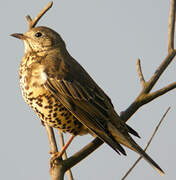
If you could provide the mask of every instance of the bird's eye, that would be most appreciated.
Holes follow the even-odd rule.
[[[35,37],[41,37],[42,35],[42,33],[41,32],[37,32],[35,35]]]

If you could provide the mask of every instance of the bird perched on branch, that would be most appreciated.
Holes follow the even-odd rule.
[[[129,148],[138,153],[152,165],[161,175],[164,174],[163,170],[152,160],[132,138],[129,134],[132,134],[139,137],[138,133],[121,120],[119,116],[115,111],[111,100],[89,75],[79,63],[70,55],[63,40],[59,34],[53,30],[47,27],[30,27],[28,31],[24,34],[15,33],[11,35],[24,41],[25,49],[25,54],[22,60],[19,73],[20,79],[20,85],[24,99],[32,108],[43,122],[48,124],[49,126],[57,128],[63,131],[72,134],[72,138],[77,135],[83,135],[88,133],[98,137],[105,142],[118,153],[127,154],[121,144]]]

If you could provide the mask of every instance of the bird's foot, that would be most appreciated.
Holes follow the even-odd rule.
[[[62,156],[65,152],[68,147],[72,141],[74,139],[75,135],[71,135],[68,141],[67,142],[62,148],[60,152],[53,152],[55,153],[51,152],[50,153],[52,156],[50,160],[50,167],[52,168],[53,167],[56,162],[57,164],[57,160],[62,157]]]
[[[60,159],[62,155],[61,152],[57,152],[53,153],[51,152],[49,153],[53,155],[52,156],[50,160],[50,168],[54,167],[55,163],[56,164],[58,159]]]

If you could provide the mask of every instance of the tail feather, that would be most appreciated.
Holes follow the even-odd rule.
[[[110,132],[114,138],[118,143],[122,144],[131,149],[139,154],[154,168],[160,175],[164,175],[164,172],[154,160],[152,160],[150,156],[146,154],[143,150],[132,138],[128,133],[129,132],[122,132],[110,123],[108,124],[108,128]]]
[[[156,162],[146,153],[145,152],[133,139],[132,141],[133,143],[131,144],[133,144],[131,149],[138,153],[140,155],[154,168],[159,174],[163,176],[165,173],[164,172]]]
[[[129,132],[130,133],[139,138],[141,138],[137,132],[128,125],[126,123],[126,126]]]

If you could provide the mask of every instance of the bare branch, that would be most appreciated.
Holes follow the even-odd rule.
[[[72,156],[66,160],[64,161],[64,165],[65,165],[67,169],[69,169],[74,166],[78,163],[85,158],[94,151],[101,145],[103,144],[103,140],[102,142],[99,138],[96,138],[88,144],[83,148]]]
[[[152,135],[145,148],[144,150],[145,152],[151,143],[159,128],[161,124],[165,118],[170,109],[170,107],[169,107],[164,114],[156,127]],[[126,178],[134,168],[137,164],[142,158],[142,156],[140,156],[132,166],[127,172],[122,179],[123,180],[127,179]]]
[[[136,62],[136,66],[139,79],[142,86],[144,89],[145,84],[145,80],[143,75],[141,66],[140,59],[137,59]]]
[[[52,180],[63,180],[64,174],[66,171],[70,169],[75,165],[85,158],[94,151],[102,144],[103,144],[103,140],[102,142],[99,138],[95,138],[95,139],[79,151],[69,158],[64,160],[60,159],[57,159],[57,163],[56,161],[54,165],[50,170],[50,174],[52,178]],[[48,126],[46,126],[46,128],[48,135],[50,143],[50,148],[53,153],[54,148],[56,151],[55,147],[53,147],[55,141],[53,129]],[[57,150],[56,152],[58,152]]]
[[[175,27],[175,23],[176,7],[176,0],[170,0],[170,8],[169,19],[168,34],[168,52],[172,52],[170,51],[174,50],[174,39]]]
[[[49,2],[47,6],[41,10],[39,14],[32,20],[30,16],[28,15],[27,14],[26,18],[28,22],[28,28],[29,30],[35,27],[35,26],[43,15],[52,7],[53,3],[52,1],[50,2]]]
[[[50,171],[51,179],[54,180],[63,180],[64,176],[65,170],[62,164],[63,161],[58,159],[57,159],[53,167],[51,169],[50,167]],[[59,151],[58,150],[55,137],[54,133],[53,128],[49,127],[45,122],[45,126],[47,133],[49,141],[50,148],[50,152],[51,156],[55,153]]]
[[[160,96],[163,95],[168,92],[176,88],[176,82],[174,82],[170,84],[169,85],[154,92],[145,94],[141,94],[133,105],[133,106],[137,106],[138,104],[138,108],[139,107],[150,102]]]
[[[64,144],[64,139],[63,134],[59,129],[58,131],[60,146],[61,150],[63,148],[65,143]],[[68,169],[67,171],[68,179],[70,180],[74,180],[71,170],[72,169]],[[66,151],[65,151],[62,157],[63,157],[63,160],[66,160],[67,159],[67,155]]]
[[[175,25],[176,5],[176,0],[170,0],[170,7],[169,20],[168,39],[168,52],[169,52],[167,56],[160,65],[152,76],[148,82],[142,82],[144,88],[142,90],[138,96],[135,100],[126,110],[121,113],[121,119],[124,119],[122,120],[127,121],[141,106],[166,93],[172,89],[176,88],[175,87],[174,83],[166,87],[159,90],[154,93],[149,94],[152,89],[162,74],[173,60],[176,55],[176,50],[174,50],[174,43]],[[140,68],[138,68],[140,74]]]
[[[57,152],[58,152],[57,144],[56,141],[53,129],[50,127],[45,123],[45,126],[47,133],[49,141],[50,149],[50,153],[53,154]]]
[[[32,27],[32,20],[30,16],[28,14],[26,17],[28,24],[28,29],[31,29]]]
[[[172,61],[174,58],[176,54],[176,51],[174,50],[166,57],[158,68],[153,75],[149,81],[145,83],[145,87],[142,90],[138,96],[134,101],[126,110],[122,112],[120,117],[126,122],[141,106],[151,101],[161,95],[162,95],[175,88],[175,83],[173,83],[166,87],[159,90],[154,93],[149,94],[152,89],[158,80],[161,75],[168,66]]]
[[[160,65],[155,72],[151,78],[148,82],[148,83],[147,87],[146,87],[144,92],[147,93],[151,91],[151,90],[154,86],[162,74],[166,69],[170,63],[171,63],[174,58],[176,54],[176,51],[175,50],[173,51],[167,55],[167,56]]]
[[[175,82],[173,83],[172,83],[167,86],[156,91],[151,93],[147,96],[146,97],[145,104],[149,102],[162,95],[170,91],[171,90],[175,89],[176,87],[176,82]]]
[[[51,180],[64,180],[65,168],[62,162],[64,161],[60,161],[58,160],[56,164],[50,169]]]

